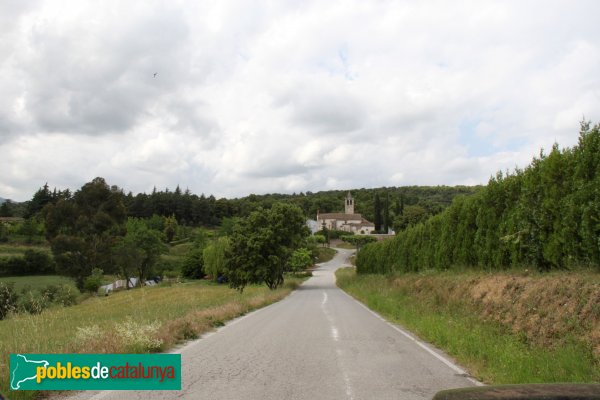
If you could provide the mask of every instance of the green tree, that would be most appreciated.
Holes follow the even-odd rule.
[[[204,270],[207,275],[211,276],[213,280],[217,280],[218,277],[225,272],[227,265],[227,253],[230,247],[229,237],[223,236],[210,243],[203,251]]]
[[[9,225],[2,222],[0,222],[0,243],[7,242],[9,239]]]
[[[314,234],[313,237],[316,243],[320,244],[324,247],[327,242],[326,238],[324,235],[320,234]]]
[[[382,215],[383,224],[382,222],[383,228],[383,233],[387,234],[389,230],[390,223],[389,218],[390,220],[389,211],[389,195],[386,191],[385,202],[384,200],[383,211],[383,217]]]
[[[10,200],[5,200],[0,207],[0,217],[12,217],[12,211],[10,205]]]
[[[195,248],[188,253],[182,264],[181,271],[183,277],[191,279],[200,279],[205,276],[204,265],[204,257],[202,248]]]
[[[374,208],[374,219],[375,231],[379,233],[382,227],[382,207],[380,198],[378,193],[376,193],[374,199],[373,210]]]
[[[135,218],[128,218],[126,225],[126,230],[125,241],[131,248],[136,249],[138,256],[136,259],[136,273],[138,275],[140,286],[152,272],[154,267],[159,260],[161,255],[167,251],[167,247],[163,242],[163,238],[162,233],[149,228],[143,220]]]
[[[19,227],[18,232],[24,236],[25,236],[27,243],[33,243],[42,239],[43,239],[43,224],[39,222],[36,217],[31,217],[24,220]]]
[[[372,243],[377,241],[376,237],[367,235],[348,235],[346,236],[342,236],[342,240],[355,246],[355,247],[358,253],[365,244]]]
[[[91,275],[86,278],[84,282],[84,289],[91,293],[97,293],[99,288],[102,284],[103,276],[103,269],[93,268]]]
[[[45,206],[53,202],[54,199],[51,191],[50,191],[47,183],[45,183],[44,186],[36,191],[31,201],[29,201],[25,212],[25,218],[29,218],[36,215],[40,213]]]
[[[290,270],[296,272],[305,270],[313,265],[313,261],[311,253],[308,249],[304,248],[295,249],[289,260],[288,265]]]
[[[113,270],[111,248],[116,238],[125,234],[124,224],[126,217],[126,212],[123,200],[123,193],[115,186],[109,187],[103,178],[96,178],[92,181],[87,183],[70,198],[61,198],[56,203],[47,205],[45,224],[47,237],[51,245],[57,267],[57,272],[73,277],[78,287],[83,288],[84,278],[90,275],[92,268],[100,268],[109,273]]]
[[[114,264],[117,266],[119,274],[124,277],[126,282],[130,282],[130,278],[136,275],[138,269],[138,265],[142,262],[143,254],[141,250],[137,248],[131,236],[117,237],[115,240],[111,251]],[[126,290],[130,289],[129,284],[126,284]]]
[[[404,207],[403,214],[394,221],[394,230],[397,232],[403,230],[412,225],[415,225],[425,220],[429,217],[427,210],[423,207],[419,205],[409,205]]]
[[[260,209],[251,213],[248,217],[239,220],[231,236],[231,246],[228,256],[229,260],[226,273],[231,287],[242,291],[246,284],[264,282],[272,291],[283,284],[286,265],[294,250],[301,247],[309,233],[302,210],[297,206],[285,203],[275,203],[271,209]]]
[[[178,225],[177,220],[174,215],[170,215],[172,216],[166,218],[165,220],[164,227],[164,232],[167,242],[172,242],[174,239],[177,232]]]

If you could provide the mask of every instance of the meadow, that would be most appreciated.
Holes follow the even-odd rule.
[[[12,243],[10,244],[0,244],[0,258],[21,257],[24,255],[27,250],[32,250],[44,252],[50,254],[50,247],[45,245],[38,245],[20,244]]]
[[[8,392],[9,384],[8,361],[10,353],[136,353],[164,351],[179,343],[196,338],[208,331],[223,324],[228,320],[280,300],[298,286],[302,279],[287,276],[285,286],[273,291],[264,286],[250,285],[241,293],[226,286],[206,281],[197,281],[120,291],[107,296],[92,297],[75,306],[50,308],[37,315],[25,314],[14,315],[0,322],[0,393],[13,399],[31,399],[37,394],[30,392]]]
[[[75,287],[74,281],[70,278],[57,275],[41,275],[37,276],[16,276],[0,277],[0,282],[8,283],[13,282],[15,291],[19,292],[24,289],[33,290],[38,290],[43,289],[50,285],[55,285],[68,284]]]

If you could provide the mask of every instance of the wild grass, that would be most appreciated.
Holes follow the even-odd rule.
[[[332,246],[343,249],[347,249],[354,250],[355,248],[355,246],[349,243],[341,241],[340,241],[333,244],[332,242]]]
[[[0,244],[0,258],[18,257],[22,257],[27,250],[32,250],[50,253],[50,249],[49,246],[39,245],[15,244]]]
[[[189,282],[170,286],[148,287],[114,293],[106,297],[94,297],[72,307],[47,309],[38,315],[16,315],[0,322],[0,393],[13,399],[30,399],[36,395],[31,392],[8,392],[9,378],[9,353],[118,353],[163,351],[182,341],[199,337],[203,333],[223,324],[228,320],[281,299],[299,285],[301,278],[286,278],[285,286],[272,292],[264,286],[248,286],[242,294],[226,286],[202,281]]]
[[[593,353],[592,346],[569,333],[559,340],[556,346],[540,344],[531,340],[522,332],[517,332],[490,318],[484,318],[477,309],[465,302],[450,300],[439,295],[440,292],[447,291],[448,287],[435,288],[435,278],[428,280],[429,286],[419,286],[416,278],[407,285],[397,284],[402,277],[391,278],[380,275],[357,275],[353,269],[343,269],[336,272],[338,285],[353,296],[391,321],[402,325],[422,338],[444,350],[469,370],[472,375],[486,383],[497,384],[537,383],[546,382],[600,382],[600,361]],[[468,274],[462,277],[455,274],[454,281],[473,279]],[[452,281],[441,279],[437,282],[444,285],[452,285]]]
[[[322,263],[330,261],[335,255],[337,251],[332,248],[326,247],[318,247],[317,249],[318,253],[318,257],[316,261],[316,263]]]

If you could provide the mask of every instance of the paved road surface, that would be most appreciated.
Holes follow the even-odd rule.
[[[320,266],[308,281],[286,299],[234,321],[216,332],[189,344],[178,351],[182,354],[182,391],[147,392],[80,392],[75,398],[92,398],[96,399],[131,398],[139,399],[156,398],[215,399],[311,399],[430,399],[437,390],[475,385],[474,380],[464,376],[464,371],[449,362],[444,356],[415,340],[408,334],[386,322],[336,287],[334,271],[345,263],[352,251],[341,249],[333,260]]]

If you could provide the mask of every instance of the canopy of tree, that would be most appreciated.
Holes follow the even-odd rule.
[[[116,187],[110,188],[102,178],[97,178],[86,184],[70,198],[62,198],[55,202],[47,205],[46,212],[46,234],[51,246],[58,272],[75,278],[79,288],[83,287],[84,277],[89,276],[93,268],[99,268],[105,271],[111,271],[111,250],[115,237],[125,235],[126,210],[122,200],[122,194]]]
[[[231,287],[241,290],[248,284],[265,282],[270,289],[274,289],[283,284],[285,270],[289,260],[295,250],[299,248],[304,244],[309,233],[302,211],[296,206],[284,203],[275,203],[271,209],[260,209],[251,213],[248,217],[239,220],[233,230],[228,251],[228,260],[225,272]]]
[[[178,187],[173,191],[167,189],[160,191],[155,190],[150,194],[123,194],[122,200],[126,210],[127,216],[139,218],[150,218],[156,215],[169,218],[173,217],[177,224],[195,226],[218,226],[225,220],[236,217],[244,217],[261,208],[269,208],[280,201],[298,205],[306,217],[315,219],[317,211],[324,213],[342,211],[343,205],[348,190],[326,191],[315,193],[250,195],[243,198],[231,199],[217,199],[213,196],[196,195],[187,190],[183,191]],[[352,194],[355,199],[355,211],[363,215],[367,220],[374,221],[376,215],[380,222],[380,230],[390,227],[403,215],[404,206],[418,206],[426,211],[423,218],[437,214],[450,204],[456,195],[468,195],[476,192],[481,188],[464,186],[450,187],[445,186],[429,187],[410,186],[369,189],[351,189]],[[11,203],[5,212],[17,216],[29,217],[42,214],[45,206],[56,203],[60,200],[68,200],[73,196],[69,190],[50,190],[47,183],[37,191],[28,203]],[[381,197],[379,203],[375,205],[376,197]],[[402,228],[409,224],[403,222]]]

